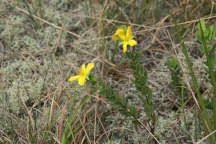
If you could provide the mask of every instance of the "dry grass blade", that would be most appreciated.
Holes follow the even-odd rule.
[[[192,143],[200,144],[206,142],[211,143],[210,139],[216,139],[215,121],[216,109],[212,104],[213,90],[206,66],[206,56],[202,53],[201,44],[197,35],[199,27],[198,23],[201,19],[215,28],[215,0],[185,0],[179,1],[143,0],[92,0],[45,0],[0,0],[0,103],[0,143],[64,143],[102,143],[106,144],[113,143],[167,143]],[[133,39],[138,43],[134,46],[127,47],[127,54],[122,52],[121,40],[117,42],[112,41],[112,35],[116,30],[125,27],[132,26],[132,36],[128,42]],[[71,84],[68,79],[80,73],[80,66],[91,62],[95,64],[90,74],[86,78],[86,85],[80,87],[74,80]],[[178,38],[177,33],[181,35],[188,52],[189,59],[191,59],[191,68],[195,71],[194,75],[197,79],[197,87],[192,81],[187,60]],[[172,57],[180,64],[173,72],[167,63]],[[177,80],[183,82],[175,87],[182,90],[177,94],[171,84],[175,80],[173,75],[178,75]],[[210,122],[206,119],[201,122],[199,117],[205,107],[209,110],[205,117],[209,116]],[[140,57],[135,62],[128,57],[129,52],[133,54],[138,53],[135,57]],[[142,79],[142,75],[136,75],[137,70],[142,72],[142,68],[146,70],[146,77]],[[215,45],[215,34],[207,33],[214,36],[209,46]],[[204,107],[200,102],[199,93],[205,101]],[[107,85],[111,86],[106,91],[102,91]],[[205,126],[206,121],[214,126]],[[143,93],[146,89],[150,93]],[[135,84],[135,80],[141,80]],[[179,73],[179,69],[184,70]],[[141,87],[139,92],[139,82]],[[102,94],[107,92],[107,96]],[[133,116],[133,121],[129,115]],[[111,100],[115,99],[118,103]],[[127,33],[126,29],[122,30]]]
[[[56,25],[41,18],[37,16],[33,15],[33,17],[40,21],[41,21],[55,28],[66,32],[74,36],[79,39],[82,39],[81,36],[75,33],[65,29],[62,27],[60,27]],[[28,15],[30,15],[30,13],[25,10],[18,7],[15,7],[17,10],[22,12]]]
[[[91,141],[86,130],[85,125],[84,125],[82,120],[81,119],[79,115],[78,116],[79,120],[82,126],[83,131],[84,129],[85,135],[89,144],[91,144]]]
[[[214,134],[216,131],[216,130],[212,131],[211,133],[207,135],[197,142],[194,144],[200,144],[204,141],[210,136]]]

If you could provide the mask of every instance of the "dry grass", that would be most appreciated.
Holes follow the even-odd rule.
[[[153,91],[153,100],[156,106],[156,112],[158,116],[157,126],[154,134],[161,143],[194,143],[205,136],[202,132],[196,140],[194,136],[194,115],[195,104],[192,100],[193,91],[182,51],[176,38],[175,21],[179,25],[184,25],[184,37],[192,59],[194,69],[204,92],[204,96],[208,97],[208,91],[211,91],[210,85],[203,69],[203,60],[196,48],[197,44],[195,37],[195,24],[201,18],[205,17],[209,23],[215,25],[215,19],[214,1],[194,0],[183,0],[179,2],[175,0],[162,1],[158,0],[135,0],[124,1],[120,0],[86,0],[82,1],[76,0],[34,0],[30,1],[24,0],[17,1],[1,0],[0,5],[0,143],[60,143],[69,116],[73,116],[72,128],[77,140],[70,143],[146,143],[150,136],[149,132],[133,125],[130,119],[127,119],[112,108],[105,98],[97,94],[92,95],[88,92],[89,86],[82,87],[66,81],[70,76],[74,75],[82,63],[96,62],[96,66],[93,72],[97,77],[101,77],[114,87],[116,91],[130,99],[130,103],[135,104],[142,116],[140,120],[146,124],[146,116],[140,103],[134,95],[136,90],[132,82],[133,76],[121,48],[111,41],[111,35],[118,26],[123,24],[132,25],[138,45],[135,49],[142,53],[142,62],[148,71],[148,82]],[[176,56],[184,71],[184,77],[186,81],[186,99],[192,99],[185,107],[185,114],[177,110],[181,107],[180,97],[176,96],[170,86],[170,74],[165,63],[172,56]],[[186,118],[189,128],[185,129],[183,117]]]

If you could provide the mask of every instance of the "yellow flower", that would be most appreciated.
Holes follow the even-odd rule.
[[[70,77],[68,80],[69,82],[70,80],[70,82],[78,79],[78,84],[82,86],[85,84],[86,80],[88,77],[88,76],[93,68],[94,68],[94,63],[89,63],[87,66],[87,68],[85,68],[85,64],[84,63],[79,71],[79,74],[75,76]]]
[[[138,43],[134,40],[133,39],[132,33],[131,26],[128,26],[127,30],[125,30],[122,28],[118,28],[115,33],[115,34],[112,35],[112,40],[114,41],[119,40],[119,39],[123,41],[123,52],[125,53],[127,50],[127,45],[133,46],[137,44]]]

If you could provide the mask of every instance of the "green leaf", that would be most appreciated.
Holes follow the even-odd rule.
[[[134,118],[138,119],[139,116],[135,107],[134,106],[130,106],[129,110],[131,114]]]
[[[202,30],[204,34],[204,37],[206,37],[207,33],[208,33],[205,22],[202,18],[200,21],[200,25]]]
[[[202,43],[205,41],[207,44],[211,41],[213,40],[216,35],[216,31],[214,27],[214,26],[205,25],[207,24],[205,22],[202,18],[198,24],[196,35],[199,42]]]
[[[179,93],[177,94],[180,94],[182,85],[182,74],[183,76],[181,66],[179,64],[176,58],[174,57],[173,57],[169,60],[168,60],[166,64],[167,64],[169,71],[170,69],[171,77],[171,87],[177,92]]]

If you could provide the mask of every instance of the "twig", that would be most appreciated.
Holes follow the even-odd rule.
[[[32,17],[49,25],[55,28],[66,32],[76,37],[77,38],[81,38],[81,36],[75,33],[63,28],[63,27],[58,26],[53,23],[50,22],[39,17],[35,15],[32,15]],[[28,15],[30,15],[30,13],[25,10],[18,7],[15,7],[16,10],[17,8],[17,10],[22,12]]]

